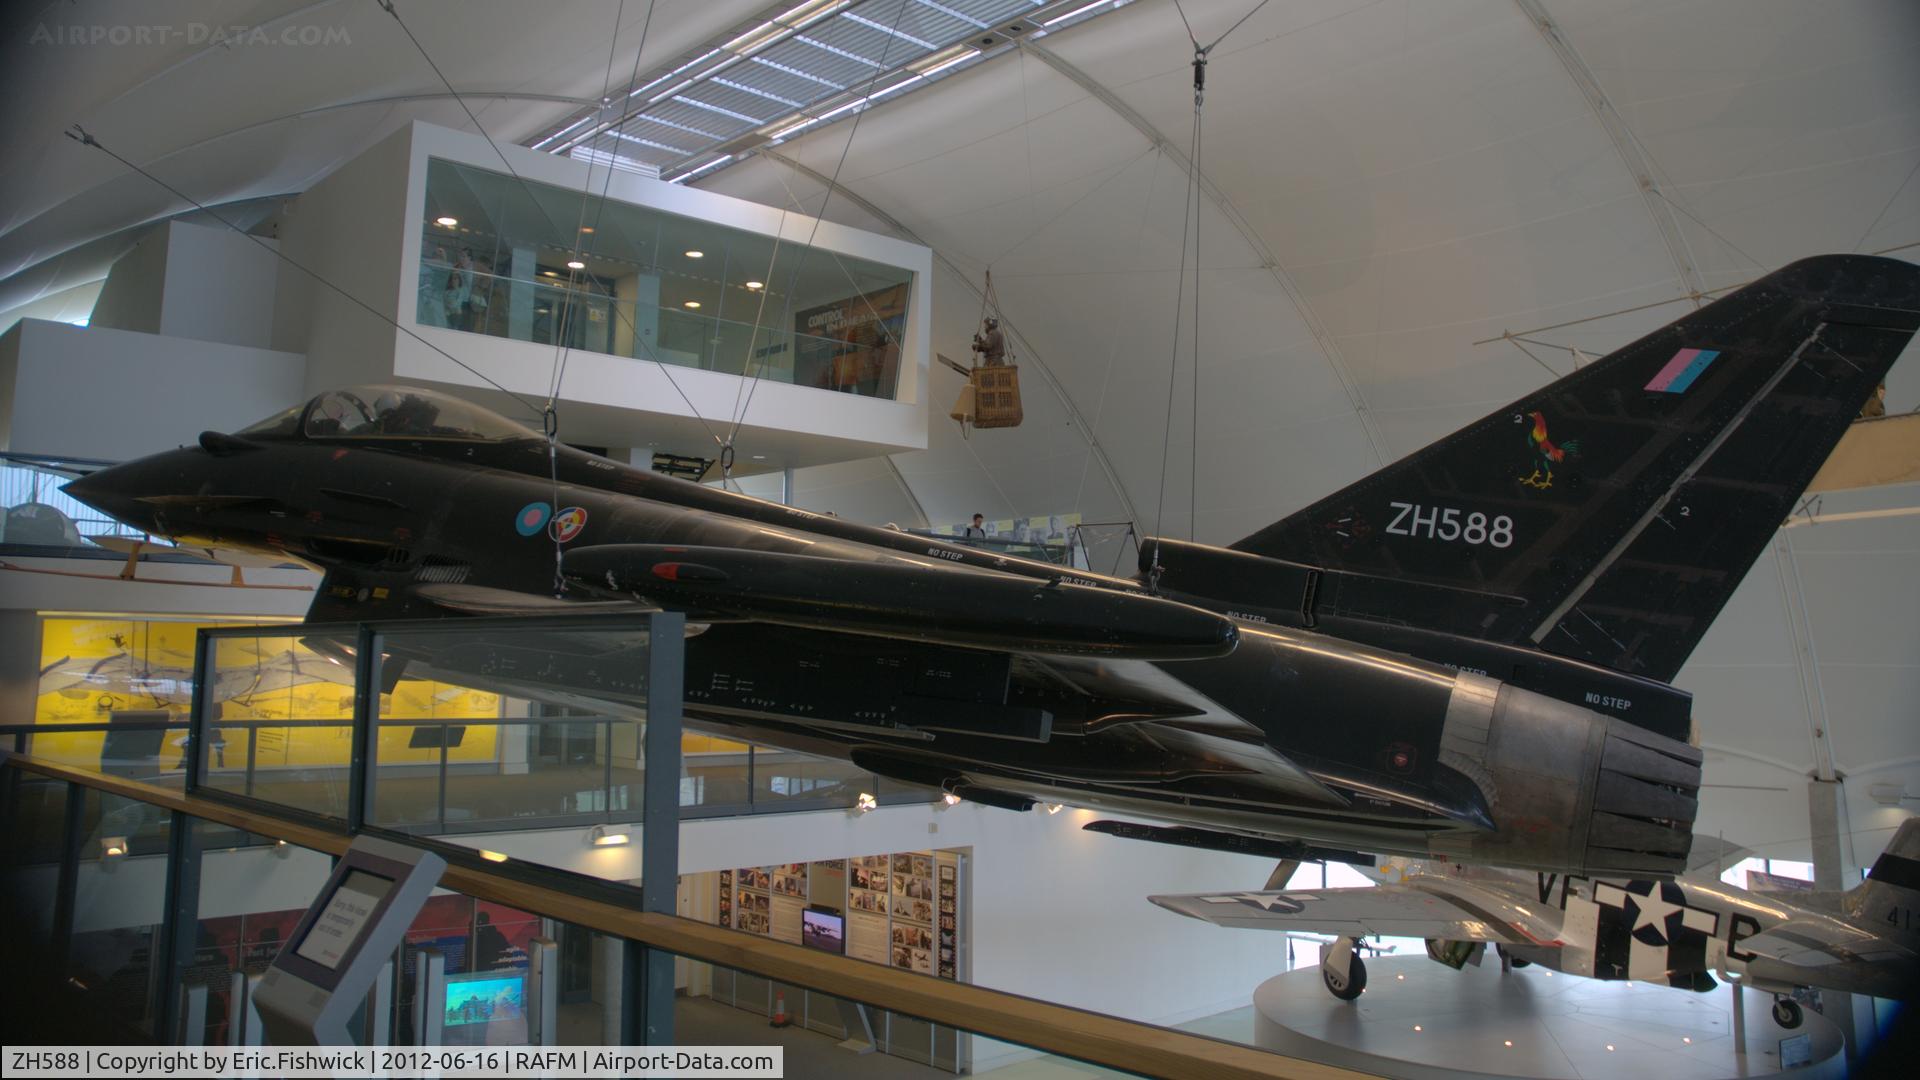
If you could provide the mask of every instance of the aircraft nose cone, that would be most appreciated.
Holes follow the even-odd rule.
[[[110,471],[110,469],[87,474],[71,481],[61,487],[62,492],[82,503],[91,507],[104,510],[99,501],[105,489],[98,479],[100,473]]]
[[[136,476],[135,462],[104,468],[71,481],[60,488],[64,493],[84,504],[118,521],[147,532],[156,531],[151,509],[137,498],[137,486],[129,482]]]

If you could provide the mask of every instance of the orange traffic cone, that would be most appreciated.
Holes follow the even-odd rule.
[[[777,992],[774,1013],[770,1020],[770,1027],[781,1028],[790,1026],[791,1020],[786,1011],[783,992]]]

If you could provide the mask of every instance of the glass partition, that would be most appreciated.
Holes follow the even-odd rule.
[[[185,771],[186,721],[194,686],[194,649],[199,623],[118,616],[48,615],[38,617],[39,663],[32,726],[24,741],[26,751],[43,759],[125,778],[177,784]]]
[[[355,692],[360,630],[352,627],[234,627],[207,629],[204,659],[214,674],[207,681],[199,790],[232,794],[352,824],[363,822],[425,836],[638,822],[644,791],[645,683],[649,652],[645,616],[588,620],[469,619],[457,624],[394,625],[375,639],[369,682],[364,811],[354,813]],[[734,730],[693,717],[684,721],[677,801],[684,818],[851,808],[866,794],[885,804],[938,801],[941,792],[881,778],[841,760],[743,741]],[[165,744],[144,760],[141,778],[178,782],[189,733],[177,727],[146,736]],[[77,750],[82,768],[99,756],[100,734],[77,732],[60,738],[94,740]]]
[[[67,985],[77,991],[86,1008],[109,1016],[128,1029],[152,1036],[158,1004],[151,966],[163,917],[170,816],[158,807],[118,796],[84,789],[86,805],[79,834],[66,956],[62,970]],[[59,911],[55,874],[38,875],[51,913]]]
[[[794,241],[680,216],[451,162],[431,160],[428,171],[415,318],[419,324],[779,381],[864,396],[895,397],[911,288],[911,271]]]
[[[369,752],[369,824],[432,833],[535,828],[547,825],[638,820],[642,804],[649,635],[644,625],[630,622],[625,628],[546,630],[534,628],[397,629],[380,635],[380,683]]]
[[[343,821],[349,820],[357,637],[351,629],[247,629],[215,632],[207,637],[204,735],[199,748],[200,788],[236,794]]]

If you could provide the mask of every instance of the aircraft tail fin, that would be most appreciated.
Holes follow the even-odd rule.
[[[1852,909],[1857,918],[1878,929],[1902,931],[1920,938],[1920,818],[1910,818],[1900,825],[1892,840],[1874,863],[1865,881],[1849,893],[1850,898],[1858,896],[1857,906]]]
[[[1485,612],[1476,612],[1470,632],[1669,682],[1920,325],[1920,266],[1888,258],[1833,254],[1795,262],[1526,396],[1390,466],[1232,545],[1235,550],[1329,570],[1321,605],[1346,606],[1326,591],[1350,580],[1356,596],[1410,618],[1423,612],[1419,596],[1385,597],[1396,582],[1430,596],[1433,586],[1486,595]]]

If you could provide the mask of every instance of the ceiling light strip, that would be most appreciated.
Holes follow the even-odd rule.
[[[716,84],[782,104],[792,108],[802,107],[804,103],[779,96],[766,91],[733,80],[717,79],[710,80]]]
[[[846,90],[846,85],[833,82],[818,75],[784,64],[761,57],[754,57],[752,62],[828,87],[835,91]]]
[[[677,175],[671,178],[669,182],[676,183],[682,183],[734,159],[734,155],[725,155],[692,170]]]
[[[963,22],[969,23],[978,29],[987,29],[991,24],[975,17],[931,0],[912,0],[917,4]]]
[[[854,52],[836,47],[805,35],[798,35],[793,40],[813,47],[857,62],[872,68],[884,70],[885,64],[867,58]]]
[[[881,32],[897,39],[908,42],[927,50],[938,48],[936,44],[879,23],[852,12],[846,12],[842,17],[848,20]]]
[[[696,150],[677,147],[621,132],[616,130],[606,133],[614,138],[667,151],[673,152],[684,156],[694,154]]]
[[[751,125],[757,126],[767,122],[761,118],[740,113],[715,105],[685,96],[677,96],[673,100],[681,104],[694,107],[738,120]]]
[[[1093,2],[1047,20],[1041,24],[1046,27],[1051,27],[1057,24],[1077,17],[1105,5],[1115,3],[1117,0],[1093,0]]]

